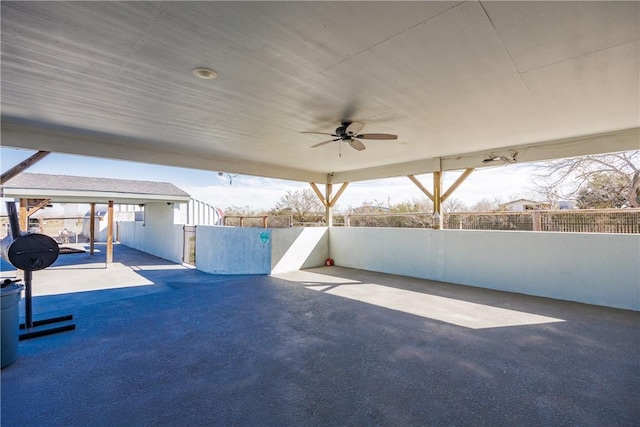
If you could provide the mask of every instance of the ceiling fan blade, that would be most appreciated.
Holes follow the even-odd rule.
[[[346,128],[345,132],[349,135],[351,135],[355,136],[356,135],[364,128],[365,124],[360,122],[353,122]]]
[[[362,151],[366,149],[365,145],[360,141],[356,139],[352,139],[348,141],[348,142],[351,147],[359,151]]]
[[[339,140],[340,139],[333,139],[325,141],[316,144],[310,147],[313,148],[328,144],[329,143]]]
[[[303,131],[299,133],[312,134],[325,135],[334,136],[338,136],[331,133],[316,132],[310,131]]]
[[[361,134],[356,136],[356,138],[366,139],[379,140],[394,140],[398,138],[398,136],[393,134],[374,133],[370,133],[368,134]]]

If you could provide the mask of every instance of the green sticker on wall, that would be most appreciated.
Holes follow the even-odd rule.
[[[270,233],[268,232],[263,232],[261,233],[260,234],[260,238],[263,243],[267,243],[268,242],[270,237]]]

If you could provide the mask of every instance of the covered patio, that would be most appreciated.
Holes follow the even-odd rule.
[[[634,425],[640,415],[637,399],[640,383],[638,313],[339,267],[323,267],[271,276],[215,276],[184,267],[120,245],[114,245],[116,262],[108,269],[86,254],[63,255],[51,268],[34,273],[35,315],[73,311],[78,327],[75,331],[21,342],[19,361],[2,371],[2,424],[27,426],[60,425],[384,425]]]
[[[74,254],[34,276],[35,286],[63,287],[53,295],[40,295],[36,309],[74,312],[78,330],[21,343],[19,360],[2,371],[2,421],[8,425],[439,425],[635,425],[638,421],[640,273],[638,236],[566,233],[472,232],[439,229],[443,202],[477,168],[638,149],[640,134],[639,74],[640,4],[633,2],[2,2],[2,144],[7,147],[142,162],[308,182],[325,206],[327,227],[311,229],[254,230],[198,226],[196,271],[117,244],[114,260],[136,285],[82,289],[84,274],[100,272],[87,286],[117,270],[71,267]],[[350,182],[405,176],[433,201],[433,230],[351,229],[332,227],[332,209]],[[157,238],[176,240],[176,226],[164,228],[151,224],[123,226],[123,243],[176,262],[182,253],[164,251]],[[443,173],[461,174],[450,188],[442,188]],[[73,294],[63,290],[72,275],[80,280]],[[433,176],[429,189],[420,178],[427,173]],[[320,267],[330,257],[341,267]]]

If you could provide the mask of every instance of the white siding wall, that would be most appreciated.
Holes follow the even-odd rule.
[[[159,257],[165,259],[178,263],[182,263],[183,247],[183,225],[173,225],[173,207],[164,203],[150,203],[145,206],[145,222],[120,222],[120,242],[125,245]]]

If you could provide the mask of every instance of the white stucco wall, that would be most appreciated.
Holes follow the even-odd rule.
[[[196,230],[196,268],[207,273],[218,274],[271,274],[271,230],[259,228],[243,228],[212,226],[198,226]]]
[[[125,245],[174,262],[181,263],[183,254],[183,225],[173,225],[173,207],[164,203],[150,203],[145,206],[145,222],[119,222],[120,242]]]
[[[196,269],[215,274],[262,274],[279,273],[324,265],[325,260],[329,257],[329,235],[327,227],[274,229],[198,226],[196,234]],[[140,222],[120,222],[120,239],[121,243],[136,249],[177,262],[182,262],[183,229],[181,225],[170,226],[157,224],[156,220],[162,218],[149,215],[144,225]]]
[[[327,227],[321,227],[299,228],[294,228],[272,229],[272,235],[271,272],[275,274],[307,268],[322,266],[329,256],[329,233]]]
[[[640,235],[581,233],[556,233],[493,231],[400,229],[382,228],[335,228],[330,229],[330,252],[337,265],[387,273],[403,275],[468,285],[640,311]]]

